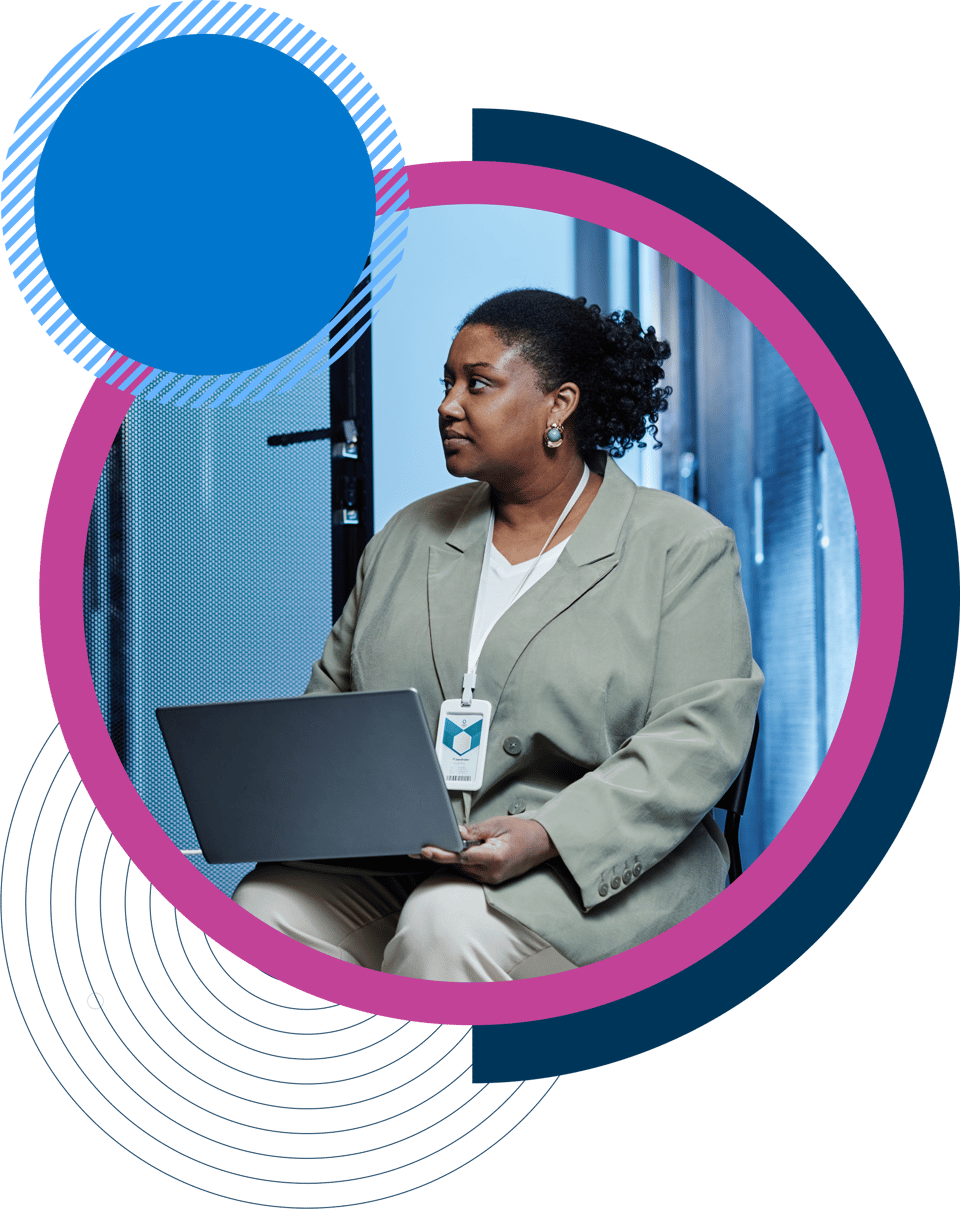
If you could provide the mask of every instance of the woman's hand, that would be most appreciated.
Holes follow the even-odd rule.
[[[519,876],[552,857],[557,856],[558,852],[545,828],[534,820],[526,820],[510,816],[501,816],[459,827],[462,838],[475,843],[458,853],[430,846],[422,848],[420,856],[439,865],[455,865],[466,875],[481,883],[495,885]]]

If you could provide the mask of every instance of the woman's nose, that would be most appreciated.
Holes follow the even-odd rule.
[[[447,393],[444,397],[438,409],[439,415],[446,418],[455,419],[460,419],[464,417],[465,413],[463,408],[459,401],[457,389],[454,385]]]

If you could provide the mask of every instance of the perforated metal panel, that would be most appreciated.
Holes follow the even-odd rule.
[[[123,730],[121,755],[133,783],[158,822],[181,850],[198,847],[154,714],[156,707],[301,694],[330,627],[330,448],[327,440],[284,447],[267,447],[268,434],[329,427],[329,384],[325,373],[248,407],[180,408],[170,405],[176,397],[135,403],[122,427],[118,456],[123,497],[125,636],[109,653],[103,613],[103,556],[90,558],[88,643],[97,691],[113,732]],[[196,865],[228,895],[249,866],[209,866],[194,856]],[[110,484],[105,473],[94,509],[94,526],[87,552],[104,544],[102,514],[109,513]],[[118,668],[122,682],[123,710],[116,701]]]

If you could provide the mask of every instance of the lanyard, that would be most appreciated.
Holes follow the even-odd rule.
[[[588,482],[590,472],[586,463],[579,483],[562,511],[538,555],[511,596],[506,608],[510,607],[520,594],[536,568],[547,548],[582,494]],[[483,603],[489,572],[495,520],[495,511],[491,508],[482,566],[470,632],[471,643],[478,617],[483,616]],[[473,692],[476,685],[476,674],[481,648],[464,675],[462,685],[461,706],[465,708],[473,703]]]

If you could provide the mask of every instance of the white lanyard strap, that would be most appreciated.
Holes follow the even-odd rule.
[[[576,488],[561,513],[539,553],[511,596],[505,608],[509,608],[521,592],[556,534],[582,494],[588,482],[590,471],[585,463],[582,475]],[[491,553],[495,520],[495,513],[492,506],[487,534],[480,578],[471,627],[471,638],[478,618],[483,616],[483,600],[490,568]],[[481,647],[463,677],[461,699],[461,705],[465,708],[472,704]]]

